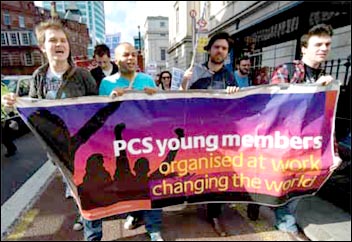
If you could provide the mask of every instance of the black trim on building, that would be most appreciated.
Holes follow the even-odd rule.
[[[351,25],[351,2],[347,1],[314,2],[303,1],[292,5],[282,10],[262,21],[254,24],[232,35],[235,42],[234,50],[237,57],[243,54],[243,52],[261,48],[285,42],[291,40],[296,40],[297,44],[295,58],[299,60],[301,51],[300,46],[300,37],[315,25],[323,23],[331,25],[334,29],[345,26]]]

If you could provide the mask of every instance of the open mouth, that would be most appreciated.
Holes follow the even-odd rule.
[[[62,50],[57,50],[56,49],[55,54],[64,54],[64,51]]]

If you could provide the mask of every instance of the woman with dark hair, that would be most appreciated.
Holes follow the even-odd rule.
[[[171,86],[171,84],[172,74],[168,71],[163,71],[160,73],[159,80],[160,85],[161,83],[162,89],[163,90],[170,90]]]

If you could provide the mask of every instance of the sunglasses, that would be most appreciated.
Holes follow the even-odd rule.
[[[162,77],[162,79],[171,79],[171,77],[169,76],[165,77]]]

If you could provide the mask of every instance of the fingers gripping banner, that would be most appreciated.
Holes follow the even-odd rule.
[[[335,110],[339,87],[335,83],[326,87],[307,85],[268,86],[249,88],[233,95],[220,91],[200,91],[159,93],[150,96],[140,92],[130,92],[117,99],[96,96],[57,100],[43,100],[20,98],[18,106],[19,113],[55,159],[56,163],[68,180],[82,214],[87,219],[96,219],[136,210],[157,208],[184,203],[200,203],[209,201],[228,202],[248,202],[275,206],[283,204],[292,198],[317,192],[331,174],[330,169],[333,164],[333,134]]]

